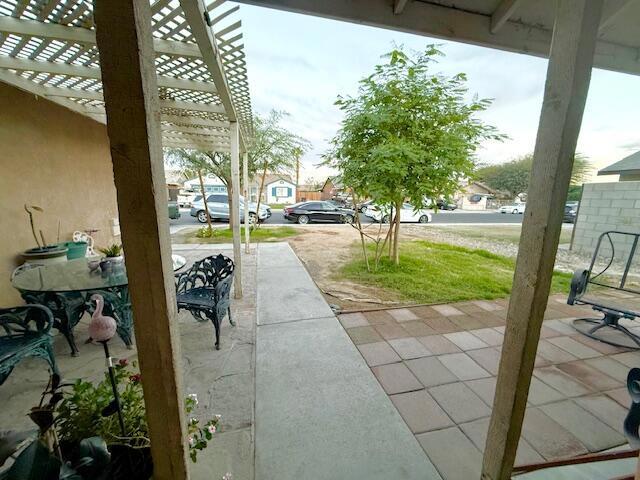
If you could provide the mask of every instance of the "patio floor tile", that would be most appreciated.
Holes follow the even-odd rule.
[[[628,410],[629,406],[630,406],[631,402],[630,396],[627,388],[620,388],[610,391],[604,392],[606,395],[614,400],[624,408]]]
[[[549,338],[564,335],[563,333],[557,331],[550,327],[546,326],[546,322],[542,325],[540,333],[540,338]]]
[[[479,365],[471,358],[464,353],[455,353],[453,354],[447,354],[439,356],[438,359],[443,365],[461,380],[471,380],[479,378],[489,377],[491,375]]]
[[[553,366],[534,369],[534,375],[545,383],[558,391],[568,397],[572,397],[576,396],[585,395],[594,392],[591,388],[581,383]]]
[[[444,305],[433,305],[432,308],[439,313],[444,316],[463,315],[464,315],[464,312],[462,312],[456,308],[452,306],[447,304],[442,304]]]
[[[484,311],[482,308],[473,302],[459,302],[452,305],[454,306],[454,307],[463,312],[467,314],[479,312]]]
[[[470,333],[477,337],[490,346],[498,346],[502,345],[504,339],[504,335],[498,332],[492,328],[483,328],[481,329],[472,330],[468,333]]]
[[[403,322],[402,326],[410,336],[418,337],[437,334],[437,332],[430,327],[423,321],[418,320],[416,321],[411,321]]]
[[[461,423],[466,422],[491,415],[491,409],[483,402],[481,398],[462,382],[458,382],[445,385],[436,386],[428,389],[429,393],[456,423]]]
[[[405,363],[411,371],[425,387],[430,387],[454,382],[458,380],[456,376],[450,371],[439,361],[437,357],[424,357],[414,360],[409,360]]]
[[[480,321],[484,326],[489,327],[496,327],[505,325],[505,320],[499,316],[494,313],[496,312],[481,311],[483,312],[479,312],[468,314],[472,317]]]
[[[545,312],[544,317],[544,319],[551,319],[549,320],[558,319],[564,319],[571,316],[564,311],[552,307],[548,307]]]
[[[576,403],[612,428],[619,433],[623,433],[623,424],[627,414],[627,410],[614,400],[605,395],[596,395],[592,396],[580,397],[574,400]]]
[[[419,390],[423,387],[418,380],[404,364],[400,363],[384,365],[371,368],[373,372],[385,391],[388,395],[415,390]]]
[[[607,344],[593,339],[584,335],[580,334],[576,334],[571,336],[571,338],[605,355],[610,355],[627,351],[626,349]]]
[[[401,308],[397,309],[393,309],[387,311],[397,322],[404,322],[416,320],[418,319],[418,316],[408,308]]]
[[[534,405],[538,405],[555,402],[564,399],[564,395],[546,384],[534,376],[532,376],[528,397],[528,402]]]
[[[435,355],[445,354],[450,353],[456,353],[461,351],[456,345],[452,343],[442,335],[433,335],[429,336],[419,337],[418,340],[430,351]]]
[[[367,320],[369,324],[373,325],[377,325],[394,324],[395,322],[394,318],[385,310],[375,310],[373,311],[367,311],[363,313]]]
[[[423,319],[436,317],[441,315],[430,306],[418,306],[416,307],[408,307],[418,318]]]
[[[557,365],[557,368],[568,374],[572,377],[589,386],[596,390],[601,391],[614,389],[623,385],[622,383],[605,374],[599,370],[584,363],[584,361],[576,361]]]
[[[445,317],[432,317],[424,319],[424,322],[436,332],[442,334],[456,332],[461,330],[460,328]]]
[[[584,445],[592,452],[599,451],[617,446],[627,442],[625,438],[597,418],[586,411],[571,400],[567,400],[538,407],[544,413],[575,436]]]
[[[345,329],[356,327],[368,326],[369,324],[364,314],[358,312],[354,313],[351,313],[339,315],[338,318],[340,322]]]
[[[417,439],[444,480],[465,479],[479,478],[482,465],[482,454],[464,434],[456,426],[446,429],[417,435]]]
[[[465,331],[461,332],[457,332],[443,335],[446,338],[463,350],[463,351],[488,347],[488,345],[477,337],[468,332]]]
[[[541,339],[539,342],[537,351],[538,355],[544,358],[552,363],[560,363],[572,361],[578,359],[575,356],[560,348],[555,345],[551,344],[548,339]]]
[[[640,351],[630,351],[632,352],[627,352],[613,355],[609,357],[631,368],[640,366]]]
[[[490,420],[489,416],[477,420],[459,425],[462,430],[471,440],[480,451],[484,451]],[[542,462],[545,459],[540,455],[521,437],[518,446],[515,464],[520,465]]]
[[[399,338],[405,338],[410,336],[407,331],[402,328],[399,324],[385,324],[383,325],[376,325],[374,328],[383,338],[387,340]]]
[[[588,451],[582,443],[573,435],[537,408],[526,409],[525,417],[523,424],[522,435],[529,444],[540,454],[547,460],[554,459],[572,457],[588,453]]]
[[[499,366],[500,356],[500,350],[491,347],[470,351],[466,353],[483,368],[493,375],[497,375]]]
[[[359,345],[357,347],[368,365],[371,367],[390,363],[401,362],[400,358],[391,346],[386,342],[376,342],[374,343],[370,343]]]
[[[474,301],[473,303],[482,309],[486,311],[492,311],[501,310],[505,308],[497,303],[488,301],[481,300],[479,301]]]
[[[432,353],[421,343],[415,338],[410,337],[408,338],[402,338],[389,340],[389,343],[402,359],[406,360],[418,358],[432,355]]]
[[[433,430],[438,430],[453,425],[452,421],[426,390],[420,390],[390,396],[390,398],[413,433],[421,433]]]
[[[489,377],[474,380],[466,381],[465,384],[475,392],[488,406],[492,407],[494,399],[497,377]]]
[[[571,324],[562,321],[557,319],[552,320],[548,320],[544,321],[544,325],[551,328],[556,331],[565,335],[575,335],[576,331]]]
[[[447,317],[449,320],[463,330],[469,330],[476,329],[484,327],[484,324],[479,320],[469,315],[456,315]]]
[[[357,345],[382,341],[383,339],[377,331],[371,326],[365,327],[356,327],[347,329],[347,333],[355,345]]]
[[[629,367],[626,366],[610,357],[604,357],[599,357],[583,361],[590,366],[595,368],[620,382],[626,383]]]
[[[579,342],[568,336],[561,336],[557,337],[546,339],[546,341],[570,353],[576,357],[581,359],[592,358],[602,355],[601,353]]]

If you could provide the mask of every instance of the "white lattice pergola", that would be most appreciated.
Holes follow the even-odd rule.
[[[184,7],[178,0],[151,0],[152,19],[158,91],[161,102],[161,125],[163,146],[222,151],[230,151],[229,122],[239,122],[241,143],[252,133],[252,118],[246,65],[239,20],[234,20],[233,15],[240,7],[224,6],[225,0],[214,0],[206,5],[206,15],[201,17],[196,8]],[[96,44],[92,0],[0,0],[0,80],[43,97],[102,123],[106,122],[98,50]]]

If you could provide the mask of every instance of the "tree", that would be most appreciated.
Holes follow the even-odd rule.
[[[344,113],[344,120],[325,157],[325,164],[339,169],[344,183],[357,197],[371,197],[377,204],[391,205],[396,213],[406,199],[416,208],[425,208],[427,198],[436,198],[441,195],[451,195],[458,190],[460,179],[470,176],[474,169],[474,154],[480,142],[486,139],[503,139],[494,127],[485,124],[475,115],[489,107],[491,100],[474,98],[466,101],[466,77],[463,73],[450,77],[429,72],[437,56],[444,55],[431,44],[423,51],[409,55],[401,49],[396,49],[384,56],[385,62],[375,67],[373,74],[361,80],[357,97],[339,97],[336,103]],[[399,215],[395,214],[387,235],[392,243],[391,256],[395,264],[399,264]]]
[[[487,166],[481,168],[476,171],[475,177],[492,188],[508,192],[513,198],[519,194],[527,192],[529,184],[530,176],[533,160],[533,154],[531,153],[502,164]],[[592,170],[592,166],[587,157],[579,153],[575,153],[571,177],[571,186],[576,187],[581,185],[590,174]]]
[[[266,117],[254,115],[254,134],[249,143],[248,152],[250,161],[261,174],[260,185],[258,195],[258,209],[260,205],[267,172],[276,173],[286,173],[293,172],[296,168],[298,159],[309,149],[310,145],[306,139],[289,131],[281,125],[282,119],[289,115],[285,112],[273,110]]]

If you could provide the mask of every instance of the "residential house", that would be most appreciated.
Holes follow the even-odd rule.
[[[330,200],[335,198],[344,192],[344,186],[342,180],[340,176],[335,176],[331,177],[328,177],[321,189],[321,200]]]
[[[497,192],[493,189],[482,183],[477,181],[471,181],[461,189],[459,193],[455,196],[455,200],[459,207],[459,208],[467,210],[486,210],[494,207],[493,201]]]
[[[270,175],[265,180],[263,193],[267,204],[275,203],[276,204],[292,204],[296,202],[296,185],[289,176],[283,175]]]
[[[640,151],[626,157],[621,160],[606,167],[598,171],[598,175],[619,175],[618,181],[640,181]]]
[[[317,185],[306,185],[299,185],[297,189],[296,196],[296,201],[299,202],[309,201],[316,200],[321,200],[322,192]]]
[[[208,193],[227,193],[227,188],[225,184],[218,177],[214,176],[207,176],[203,178],[204,189]],[[187,190],[192,190],[197,193],[201,193],[201,187],[199,178],[195,178],[184,182],[184,188]]]

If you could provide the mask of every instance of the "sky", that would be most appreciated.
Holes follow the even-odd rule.
[[[328,148],[328,142],[340,127],[342,113],[334,104],[337,96],[356,95],[359,80],[372,73],[375,65],[381,62],[381,56],[400,44],[408,50],[423,50],[427,44],[437,44],[445,54],[433,70],[450,76],[461,72],[467,73],[469,94],[494,99],[492,106],[480,116],[510,138],[503,142],[486,141],[478,152],[478,161],[485,164],[499,164],[533,151],[543,95],[547,60],[529,56],[388,30],[262,8],[242,4],[240,11],[253,109],[262,116],[273,109],[286,111],[290,115],[282,122],[285,127],[311,141],[312,148],[302,159],[301,182],[311,178],[322,181],[334,171],[318,165]],[[640,77],[594,69],[578,144],[577,151],[587,156],[595,167],[591,181],[615,181],[615,176],[595,177],[596,171],[640,149]]]

